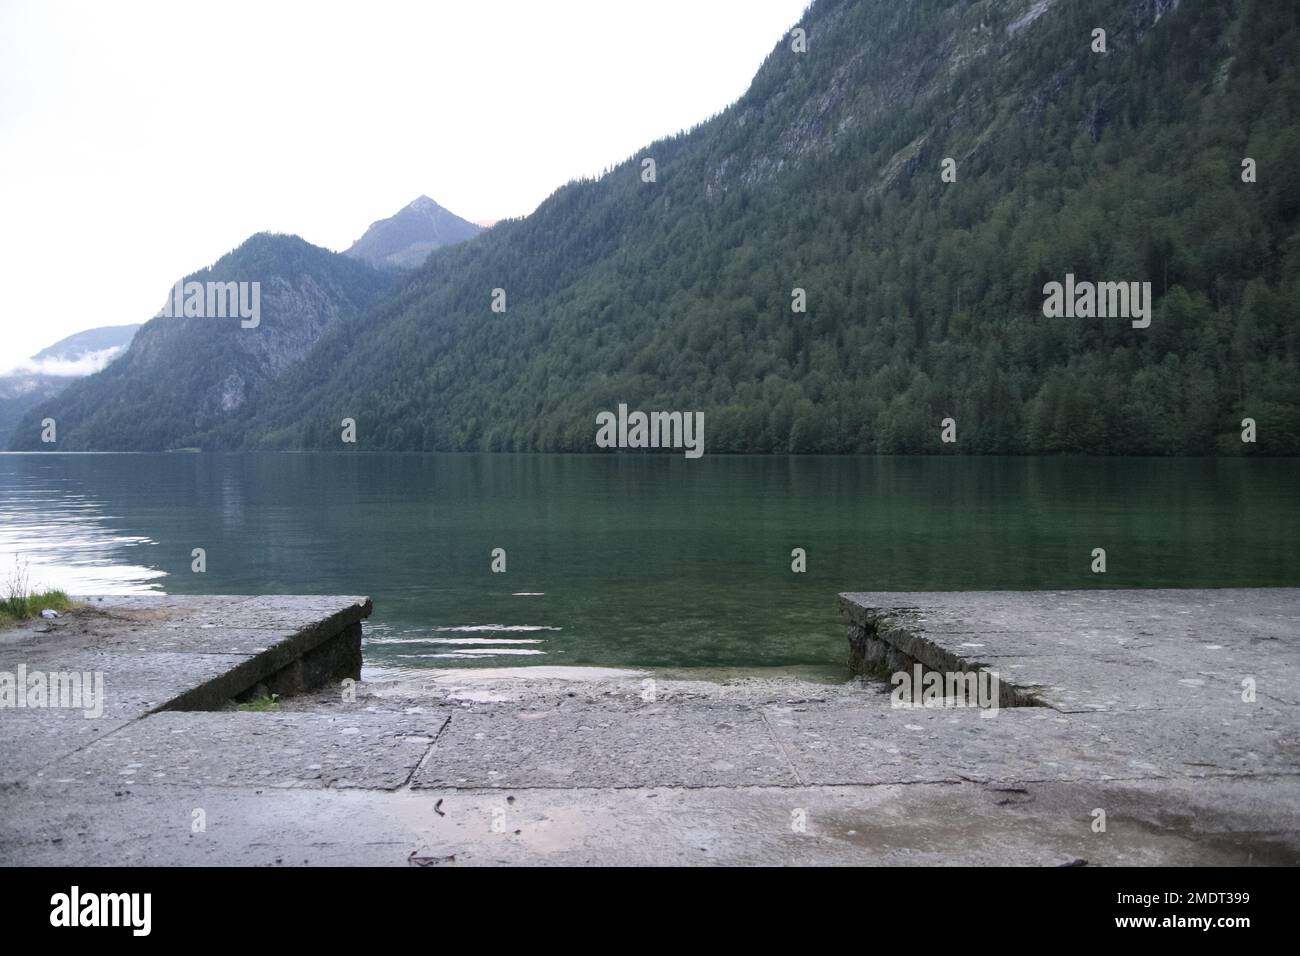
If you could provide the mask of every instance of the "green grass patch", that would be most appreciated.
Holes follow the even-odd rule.
[[[248,701],[237,704],[235,709],[242,712],[275,712],[280,710],[281,706],[278,699],[278,695],[270,694],[254,698]]]
[[[13,593],[0,600],[0,627],[12,626],[22,621],[40,616],[42,610],[49,609],[62,613],[74,607],[74,603],[62,590],[49,590],[36,593]]]
[[[33,591],[30,586],[27,561],[18,555],[7,583],[0,591],[0,628],[12,626],[24,620],[39,617],[42,611],[48,609],[61,613],[75,606],[66,593],[60,590]]]

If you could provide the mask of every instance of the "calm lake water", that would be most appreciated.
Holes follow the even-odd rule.
[[[1300,460],[859,458],[576,456],[297,454],[223,455],[36,455],[0,455],[0,582],[7,580],[18,554],[29,564],[32,583],[79,593],[369,593],[376,603],[364,646],[369,675],[391,668],[539,664],[655,667],[659,669],[784,667],[842,676],[847,647],[834,596],[844,590],[1264,586],[1300,586]],[[1090,573],[1091,550],[1107,549],[1107,574]],[[791,549],[807,549],[807,573],[791,573]],[[207,549],[207,573],[189,570],[195,547]],[[506,549],[507,571],[491,573],[492,549]]]

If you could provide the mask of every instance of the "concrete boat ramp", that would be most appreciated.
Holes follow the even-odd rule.
[[[417,672],[405,679],[354,684],[367,599],[347,597],[94,597],[68,616],[0,631],[0,698],[6,673],[39,683],[55,674],[100,674],[104,684],[99,709],[35,703],[0,708],[0,864],[373,864],[435,866],[502,864],[1292,864],[1300,862],[1300,589],[846,594],[839,599],[848,630],[847,660],[863,674],[996,672],[1001,707],[898,707],[888,681],[854,679],[829,685],[784,674],[686,680],[640,671],[546,668]],[[272,710],[235,708],[268,693],[281,695]]]

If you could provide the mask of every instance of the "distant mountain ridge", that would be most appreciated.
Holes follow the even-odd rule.
[[[466,241],[483,231],[483,227],[458,217],[428,197],[422,195],[392,216],[372,223],[365,234],[343,253],[381,269],[412,269],[421,265],[434,250]]]
[[[136,324],[91,329],[71,335],[43,349],[14,368],[0,376],[0,448],[7,448],[9,437],[17,423],[29,409],[56,395],[77,379],[98,372],[123,353],[140,327]]]
[[[127,348],[141,324],[137,323],[127,325],[103,327],[91,329],[70,335],[37,353],[32,358],[33,363],[50,360],[68,362],[75,362],[89,355],[111,351],[121,352]]]
[[[156,316],[140,328],[126,353],[98,374],[73,382],[65,391],[26,414],[12,436],[11,447],[22,450],[50,450],[40,442],[40,420],[48,416],[57,421],[57,450],[161,450],[199,445],[204,433],[254,399],[287,370],[303,359],[330,325],[355,319],[389,287],[391,277],[361,262],[308,243],[296,236],[258,233],[211,265],[186,277],[186,282],[259,282],[260,323],[245,329],[238,318]]]

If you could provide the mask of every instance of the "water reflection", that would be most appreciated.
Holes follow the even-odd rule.
[[[80,482],[53,463],[46,468],[35,462],[23,470],[22,481],[0,479],[0,571],[6,587],[11,577],[24,573],[32,590],[58,588],[72,594],[126,594],[156,591],[167,572],[147,565],[149,547],[157,544],[149,536],[124,532],[106,502],[86,493]]]
[[[855,458],[581,456],[296,454],[232,455],[42,455],[0,455],[0,563],[23,553],[37,582],[83,593],[165,589],[173,593],[322,593],[371,595],[377,610],[366,628],[364,652],[368,668],[516,665],[648,667],[824,667],[841,673],[846,648],[833,597],[840,590],[1300,586],[1300,460]],[[1091,551],[1106,548],[1108,573],[1090,574]],[[791,548],[807,550],[807,573],[791,573]],[[491,553],[500,547],[508,554],[508,572],[491,573]],[[207,573],[191,573],[191,550],[206,549]]]

